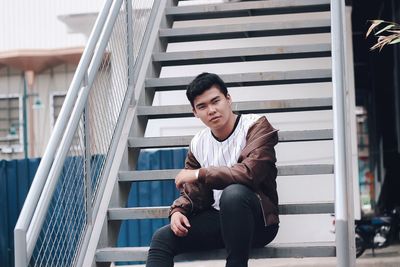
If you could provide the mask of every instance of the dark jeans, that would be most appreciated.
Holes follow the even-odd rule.
[[[223,248],[227,249],[227,256],[226,267],[245,267],[247,264],[251,247],[262,247],[271,242],[276,236],[278,229],[278,225],[273,225],[265,227],[260,202],[255,193],[244,185],[234,184],[224,188],[220,201],[220,211],[213,209],[206,210],[189,218],[191,226],[186,237],[179,237],[174,234],[169,225],[160,228],[153,236],[150,247],[146,267],[170,267],[174,265],[173,260],[174,256],[184,252]]]

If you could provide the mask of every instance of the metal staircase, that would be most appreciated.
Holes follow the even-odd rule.
[[[131,184],[137,182],[173,179],[179,170],[135,171],[140,150],[180,147],[188,146],[192,135],[147,137],[146,132],[150,120],[187,118],[192,116],[190,105],[153,105],[156,93],[183,92],[186,86],[200,70],[211,71],[220,64],[234,64],[234,71],[224,70],[218,73],[230,89],[238,90],[242,87],[273,86],[304,86],[315,87],[320,84],[330,87],[332,80],[330,27],[331,23],[330,0],[264,0],[195,5],[180,5],[177,0],[155,0],[151,12],[140,50],[134,62],[128,60],[129,71],[127,75],[129,100],[118,127],[113,153],[107,158],[104,177],[99,183],[90,216],[73,263],[79,266],[106,266],[114,262],[145,261],[147,253],[147,247],[115,247],[121,221],[135,219],[166,218],[169,207],[126,207]],[[332,97],[309,98],[242,101],[234,98],[233,110],[242,113],[283,113],[290,117],[293,112],[332,110]],[[276,243],[252,251],[251,258],[280,257],[333,257],[337,254],[334,242],[304,242],[286,244]],[[327,129],[288,130],[279,132],[279,143],[293,145],[300,142],[332,141],[334,134],[332,126]],[[280,204],[280,215],[313,214],[334,214],[335,202],[316,201],[312,203],[294,203]],[[334,164],[311,164],[279,165],[278,153],[278,177],[290,176],[334,174]],[[233,43],[239,40],[255,40],[266,37],[268,42],[254,46],[215,48],[211,45],[199,50],[171,51],[168,46],[180,43],[190,45],[196,42],[210,42],[225,40]],[[225,255],[223,250],[178,255],[177,260],[223,259]],[[128,55],[133,49],[129,33],[132,29],[128,24]],[[15,228],[23,230],[19,240],[26,238],[27,226]],[[131,0],[125,0],[128,10],[132,5]],[[111,52],[103,62],[114,58]],[[246,71],[240,64],[250,64]],[[28,251],[28,263],[33,250]],[[116,7],[123,13],[125,9]]]
[[[200,64],[214,64],[232,62],[256,62],[269,60],[302,59],[316,59],[330,56],[330,40],[307,40],[307,35],[312,38],[318,34],[330,32],[330,20],[329,13],[330,1],[323,0],[313,1],[282,1],[258,1],[190,6],[166,6],[154,48],[151,52],[152,58],[145,80],[145,88],[140,94],[127,144],[132,162],[130,169],[123,168],[119,171],[116,191],[121,190],[125,193],[131,182],[173,179],[179,170],[134,171],[135,162],[141,149],[156,149],[188,146],[192,136],[145,137],[145,131],[148,120],[157,119],[192,117],[191,105],[179,105],[157,106],[153,105],[154,95],[158,92],[185,90],[186,86],[194,77],[185,75],[174,77],[166,77],[160,76],[163,67],[182,66]],[[331,82],[331,69],[307,67],[300,70],[292,69],[288,66],[276,71],[249,72],[220,75],[229,87],[253,86],[326,82]],[[255,47],[212,49],[197,51],[165,52],[169,43],[227,39],[246,38],[269,36],[284,36],[288,35],[301,35],[299,42]],[[332,109],[332,98],[317,98],[312,99],[299,99],[239,102],[235,103],[234,110],[241,113],[264,113],[325,110]],[[304,243],[302,244],[273,244],[261,249],[254,250],[252,254],[253,258],[272,257],[336,256],[334,243]],[[113,223],[133,219],[163,218],[167,217],[169,207],[127,207],[111,204],[108,210],[107,221]],[[145,261],[148,249],[141,247],[118,248],[109,243],[107,247],[97,248],[95,262]],[[279,142],[298,142],[324,140],[332,140],[332,129],[288,131],[279,132]],[[334,203],[319,203],[305,204],[304,203],[280,205],[280,213],[284,215],[291,214],[317,214],[334,212]],[[278,176],[302,175],[333,174],[333,164],[314,164],[312,165],[280,166]],[[245,17],[253,22],[239,24],[235,21],[231,24],[196,26],[190,26],[179,28],[172,27],[176,21],[202,20],[228,18],[239,21]],[[218,258],[224,258],[224,250],[208,252],[184,254],[177,257],[177,260],[188,260]],[[265,19],[265,15],[271,15],[272,19]],[[118,232],[108,233],[116,236]]]

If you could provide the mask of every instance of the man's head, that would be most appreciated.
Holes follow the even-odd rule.
[[[202,94],[207,90],[214,86],[219,89],[222,94],[227,98],[228,94],[227,88],[225,84],[221,78],[218,75],[211,73],[204,72],[196,77],[188,86],[186,91],[186,95],[192,106],[194,109],[194,99],[198,96]]]
[[[213,134],[220,139],[224,139],[233,130],[236,115],[232,111],[231,103],[232,103],[230,95],[228,94],[226,86],[222,80],[216,74],[206,73],[202,73],[193,80],[189,85],[186,93],[188,98],[191,103],[194,115],[199,118],[202,122],[212,130]]]

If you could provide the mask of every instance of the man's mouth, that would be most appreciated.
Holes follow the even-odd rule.
[[[219,119],[221,117],[219,116],[215,116],[217,117],[213,117],[208,121],[213,122]]]

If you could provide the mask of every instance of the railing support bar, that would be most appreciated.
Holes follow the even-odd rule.
[[[132,0],[126,0],[127,22],[127,43],[128,65],[128,88],[127,92],[129,92],[133,90],[134,84],[134,68],[135,62],[133,50],[133,27],[132,22],[133,24],[132,4]],[[131,104],[130,102],[130,104],[135,105],[135,99],[133,96]]]
[[[85,190],[86,198],[86,208],[87,220],[88,224],[92,224],[92,202],[93,198],[92,187],[92,181],[91,176],[92,178],[91,169],[91,163],[90,142],[90,138],[89,113],[88,115],[89,109],[87,102],[83,112],[84,124],[84,132],[85,154],[85,176],[86,192]]]
[[[27,232],[22,229],[15,229],[14,232],[15,255],[15,266],[18,267],[24,267],[28,266],[27,248],[26,247],[27,244],[26,239],[26,233]]]
[[[350,267],[351,263],[349,251],[349,231],[348,227],[349,221],[348,208],[347,170],[345,122],[345,96],[344,94],[346,86],[345,57],[345,32],[344,23],[345,5],[344,0],[331,0],[331,10],[332,32],[331,36],[332,40],[332,59],[333,69],[332,67],[333,99],[334,145],[335,171],[335,192],[336,242],[337,264],[342,267]]]

